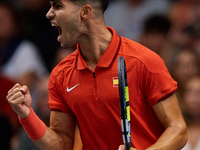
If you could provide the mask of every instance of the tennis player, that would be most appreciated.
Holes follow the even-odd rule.
[[[178,104],[175,94],[177,90],[177,83],[172,79],[161,58],[156,54],[142,45],[128,39],[121,37],[111,28],[105,25],[103,13],[106,9],[108,5],[108,0],[50,0],[51,7],[46,16],[50,21],[52,25],[57,27],[59,31],[59,35],[57,39],[61,44],[61,46],[66,48],[77,44],[77,50],[59,63],[53,70],[50,77],[48,89],[49,91],[49,105],[51,110],[50,121],[50,126],[46,127],[44,123],[38,118],[31,106],[32,100],[30,93],[27,86],[18,84],[8,91],[7,99],[10,104],[19,117],[20,122],[33,142],[42,150],[72,150],[74,141],[74,131],[76,123],[79,125],[84,150],[111,150],[124,149],[121,128],[119,99],[117,62],[119,56],[123,56],[126,60],[127,76],[129,87],[129,96],[131,116],[131,126],[132,146],[138,150],[153,150],[157,149],[168,150],[179,150],[186,144],[187,138],[186,126],[180,110]]]

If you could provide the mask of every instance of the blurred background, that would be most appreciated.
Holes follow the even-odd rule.
[[[107,26],[114,28],[120,36],[126,37],[142,44],[149,48],[160,56],[164,61],[171,75],[178,83],[179,90],[176,94],[184,117],[188,126],[189,139],[187,144],[183,150],[200,150],[200,0],[111,0],[110,4],[104,15]],[[33,107],[37,114],[48,126],[49,122],[49,108],[47,104],[48,98],[48,93],[47,88],[49,75],[52,69],[64,58],[77,49],[74,47],[67,49],[60,48],[60,44],[57,41],[58,32],[56,28],[52,27],[48,19],[46,19],[46,13],[50,7],[49,0],[0,0],[0,99],[0,150],[38,150],[27,136],[19,123],[16,115],[12,110],[5,98],[9,89],[17,82],[28,85],[31,91],[33,98]],[[80,150],[82,147],[78,129],[76,129],[75,145],[74,150]]]

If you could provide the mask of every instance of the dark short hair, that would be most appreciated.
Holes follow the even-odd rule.
[[[171,27],[171,23],[168,17],[164,15],[154,14],[156,15],[153,15],[146,19],[144,23],[144,32],[147,33],[157,32],[160,33],[167,34]]]
[[[107,8],[109,4],[109,0],[68,0],[74,3],[76,3],[82,5],[83,5],[94,2],[100,2],[101,4],[102,12],[104,12]]]

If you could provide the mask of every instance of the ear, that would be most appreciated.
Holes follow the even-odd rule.
[[[90,15],[91,17],[92,9],[91,5],[87,4],[88,5],[85,5],[82,7],[81,16],[83,19],[87,19]]]

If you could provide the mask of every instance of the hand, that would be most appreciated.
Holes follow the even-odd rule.
[[[119,150],[125,150],[125,146],[124,145],[120,145],[118,149]],[[132,148],[130,149],[132,150],[136,150],[138,149]]]
[[[8,92],[8,94],[6,98],[9,103],[13,109],[19,116],[22,119],[24,119],[28,117],[30,113],[30,108],[32,103],[32,99],[30,93],[30,92],[27,86],[22,86],[18,83],[14,85]]]

